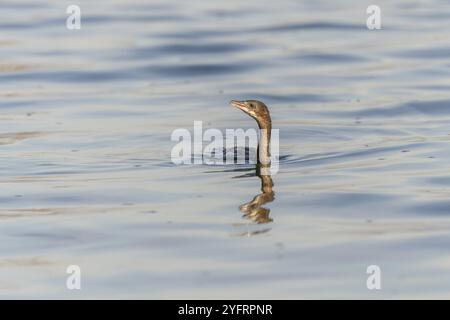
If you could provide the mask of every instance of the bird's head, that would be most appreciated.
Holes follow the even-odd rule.
[[[233,100],[229,103],[233,106],[241,110],[256,120],[260,128],[271,128],[271,119],[269,111],[267,106],[263,102],[256,100],[249,100],[243,101]]]

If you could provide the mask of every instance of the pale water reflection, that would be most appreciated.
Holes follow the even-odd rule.
[[[358,1],[302,1],[280,0],[275,3],[256,1],[77,1],[82,10],[82,30],[66,30],[66,2],[21,0],[1,2],[0,40],[0,298],[365,298],[450,298],[450,73],[449,48],[450,6],[447,1],[377,1],[382,10],[383,30],[366,29],[366,3]],[[255,122],[227,105],[231,99],[259,99],[270,107],[273,125],[280,130],[280,172],[264,179],[255,172],[254,165],[176,166],[170,160],[172,130],[192,127],[195,120],[202,120],[206,128],[251,128]],[[80,265],[82,272],[82,291],[70,291],[66,289],[67,265]],[[375,264],[382,270],[382,291],[368,291],[366,267]]]

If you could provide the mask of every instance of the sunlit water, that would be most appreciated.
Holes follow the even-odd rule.
[[[0,298],[450,298],[450,6],[447,1],[381,1],[383,30],[369,31],[366,26],[368,3],[357,1],[277,1],[272,4],[254,1],[77,1],[82,11],[82,30],[66,30],[66,2],[30,1],[2,1],[0,9]],[[262,206],[271,212],[262,221],[243,217],[239,207],[261,193],[261,182],[251,165],[208,166],[204,165],[176,166],[170,160],[172,130],[179,128],[193,129],[193,120],[202,120],[205,128],[255,128],[254,120],[228,105],[230,99],[260,99],[270,106],[275,129],[280,129],[280,172],[273,176],[275,199]],[[66,288],[66,267],[73,264],[82,267],[82,291],[71,291]],[[366,268],[374,263],[382,270],[382,290],[366,289]]]

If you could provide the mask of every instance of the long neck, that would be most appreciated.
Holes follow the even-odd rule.
[[[270,121],[266,122],[262,122],[258,121],[258,123],[260,130],[260,140],[258,146],[258,153],[257,158],[258,164],[265,166],[270,166],[270,151],[271,129],[271,125]]]

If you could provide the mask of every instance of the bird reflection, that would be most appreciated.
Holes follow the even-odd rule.
[[[272,222],[273,220],[269,215],[271,210],[262,206],[274,200],[273,181],[270,175],[261,175],[261,170],[260,166],[257,166],[256,171],[256,175],[261,181],[261,193],[256,195],[251,201],[243,204],[239,207],[240,211],[245,214],[242,216],[256,223],[261,224]]]

